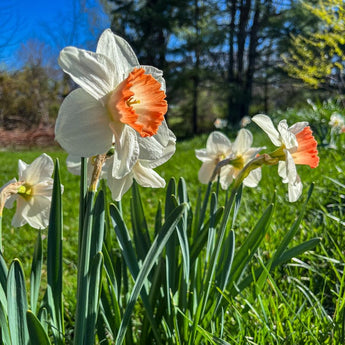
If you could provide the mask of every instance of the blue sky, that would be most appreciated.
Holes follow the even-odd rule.
[[[30,54],[35,55],[42,55],[42,60],[50,64],[54,64],[59,51],[66,45],[73,45],[88,49],[93,49],[101,32],[110,25],[109,19],[98,0],[1,0],[0,5],[0,68],[5,68],[14,69],[19,68],[23,61]]]

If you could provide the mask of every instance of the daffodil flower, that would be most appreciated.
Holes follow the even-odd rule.
[[[29,165],[19,159],[18,168],[19,182],[15,179],[1,188],[0,192],[1,194],[11,186],[12,188],[5,203],[5,208],[12,208],[15,201],[16,201],[16,211],[12,221],[12,226],[19,227],[27,223],[34,228],[40,229],[48,227],[53,183],[53,179],[51,178],[54,168],[54,164],[51,158],[47,154],[42,154]]]
[[[341,128],[345,125],[345,121],[342,115],[336,112],[335,112],[331,115],[330,119],[329,124],[331,127],[339,130],[339,134],[341,132]]]
[[[222,166],[220,173],[220,182],[223,189],[227,189],[232,182],[248,161],[254,158],[255,156],[262,148],[250,148],[253,140],[252,135],[247,129],[241,129],[233,145],[228,138],[222,133],[216,131],[211,133],[208,138],[205,149],[195,150],[196,157],[203,162],[198,174],[199,182],[206,184],[213,178],[213,182],[216,178],[214,172],[219,163],[226,160],[226,165]],[[260,167],[250,172],[243,182],[245,186],[255,187],[261,179],[261,174]]]
[[[252,121],[256,123],[268,136],[274,145],[279,148],[270,155],[273,159],[278,159],[278,175],[283,178],[283,183],[288,183],[288,197],[290,202],[296,202],[302,193],[303,186],[300,178],[297,172],[296,165],[300,164],[304,165],[308,165],[312,168],[316,168],[318,166],[319,160],[317,148],[317,143],[307,122],[298,122],[289,128],[286,120],[282,120],[278,125],[278,131],[274,126],[272,120],[266,115],[260,114],[253,117]]]
[[[116,167],[120,162],[116,154],[105,162],[104,170],[106,175],[106,181],[109,188],[111,190],[112,198],[117,201],[121,200],[122,196],[126,193],[133,183],[133,179],[140,185],[144,187],[159,188],[165,187],[165,180],[156,172],[153,169],[161,165],[171,158],[171,156],[175,153],[176,143],[176,138],[170,130],[169,132],[168,141],[162,149],[159,136],[155,139],[152,137],[140,142],[140,154],[137,161],[129,173],[118,180],[111,175],[115,165]],[[157,151],[155,156],[150,155],[148,151],[145,149],[144,144],[149,145],[157,145]],[[154,139],[155,143],[151,142]]]
[[[157,173],[153,169],[163,164],[174,154],[176,147],[176,139],[173,133],[169,130],[167,137],[164,140],[164,147],[160,141],[164,139],[159,136],[149,137],[139,142],[140,152],[138,159],[132,168],[131,171],[121,178],[113,178],[113,172],[114,168],[122,164],[115,150],[113,154],[108,154],[106,160],[105,158],[99,178],[105,179],[114,200],[119,201],[131,186],[134,179],[140,185],[144,187],[159,188],[163,188],[165,185],[165,180]],[[73,174],[80,175],[80,157],[72,156],[68,156],[67,161],[67,169]],[[95,157],[88,158],[87,172],[88,176],[88,183],[90,183],[93,169],[94,169]],[[154,151],[148,150],[148,148],[152,146],[156,148]]]
[[[98,41],[96,52],[87,51],[73,47],[66,47],[60,52],[59,63],[61,67],[81,88],[74,90],[69,94],[61,105],[56,124],[55,131],[56,139],[69,154],[81,157],[90,157],[107,152],[115,139],[115,151],[121,162],[120,166],[114,166],[112,177],[121,178],[130,172],[137,161],[139,156],[139,142],[149,137],[156,136],[166,136],[168,130],[164,117],[167,110],[167,103],[165,99],[165,82],[162,76],[162,71],[150,66],[140,66],[134,51],[126,41],[109,30],[105,30]],[[153,155],[154,147],[147,147],[147,155]]]
[[[207,185],[210,181],[217,166],[217,164],[227,158],[232,152],[232,147],[231,142],[226,135],[217,131],[213,131],[209,136],[206,143],[206,148],[200,149],[195,150],[196,157],[203,163],[198,173],[198,177],[200,182]],[[214,176],[213,181],[217,178]]]
[[[220,182],[223,189],[227,189],[230,185],[234,179],[236,179],[238,175],[248,162],[252,160],[264,147],[255,148],[257,147],[251,147],[253,142],[253,138],[252,133],[248,130],[244,129],[240,129],[238,133],[237,137],[232,145],[232,152],[229,158],[229,164],[225,165],[222,169],[220,177]],[[248,175],[243,181],[243,185],[250,187],[256,187],[261,179],[261,168],[258,168],[251,171]]]
[[[120,201],[122,197],[129,189],[132,185],[134,180],[140,185],[144,187],[159,188],[165,187],[165,180],[156,172],[151,168],[144,163],[138,160],[132,169],[127,175],[120,179],[116,179],[111,176],[111,169],[107,169],[107,161],[105,167],[105,171],[108,171],[109,173],[106,179],[106,182],[111,192],[112,198],[116,201]]]

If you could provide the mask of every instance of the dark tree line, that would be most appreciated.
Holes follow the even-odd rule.
[[[137,55],[141,64],[152,65],[163,70],[167,84],[167,94],[169,105],[167,120],[177,135],[191,135],[210,129],[214,120],[219,117],[227,119],[231,125],[238,126],[243,116],[261,112],[269,113],[278,107],[282,108],[293,105],[299,100],[305,100],[305,94],[295,87],[296,81],[288,77],[282,68],[281,55],[288,51],[291,43],[290,34],[298,34],[314,30],[318,23],[315,17],[305,11],[298,0],[103,0],[108,6],[112,31],[122,36],[130,43]],[[3,105],[0,114],[1,125],[10,128],[15,127],[20,121],[27,126],[36,124],[42,121],[53,120],[56,116],[59,103],[66,96],[73,86],[68,78],[59,74],[54,76],[48,68],[42,66],[42,59],[29,60],[22,71],[8,72],[0,72],[0,100]],[[30,80],[33,87],[26,87]]]
[[[279,66],[281,62],[280,56],[288,46],[290,32],[302,31],[310,25],[311,19],[303,12],[303,20],[296,22],[295,17],[301,18],[302,11],[297,1],[276,0],[108,0],[112,5],[111,19],[113,31],[125,37],[133,47],[142,64],[151,64],[163,69],[167,80],[169,101],[172,106],[169,112],[171,122],[177,121],[173,116],[191,123],[189,131],[195,134],[216,116],[227,118],[231,124],[236,125],[244,115],[251,115],[251,109],[261,107],[261,111],[269,111],[274,98],[274,88],[280,87],[278,78],[286,78]]]

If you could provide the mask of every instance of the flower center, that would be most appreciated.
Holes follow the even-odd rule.
[[[128,125],[134,129],[143,137],[152,136],[156,134],[160,125],[164,119],[164,116],[167,111],[167,103],[165,99],[166,93],[160,89],[161,85],[151,74],[145,74],[144,68],[135,68],[129,75],[113,92],[110,96],[108,103],[108,109],[112,117],[113,121],[123,123]]]
[[[244,160],[242,155],[237,155],[235,159],[232,160],[228,163],[230,164],[236,169],[241,170],[244,166]]]
[[[26,183],[25,183],[19,187],[18,190],[18,194],[24,198],[25,200],[29,200],[33,195],[33,189],[31,185]]]

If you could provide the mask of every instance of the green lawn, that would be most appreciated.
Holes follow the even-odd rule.
[[[236,247],[245,241],[246,236],[270,202],[276,190],[277,200],[272,222],[263,244],[257,254],[257,260],[269,258],[300,212],[310,184],[315,181],[315,188],[299,230],[293,241],[295,245],[315,237],[322,237],[321,244],[316,247],[314,251],[306,253],[274,270],[270,278],[258,298],[254,299],[254,290],[250,289],[230,300],[224,316],[225,320],[223,336],[230,344],[339,344],[344,342],[343,307],[344,293],[344,249],[345,245],[344,224],[345,162],[342,149],[337,150],[319,147],[320,164],[318,168],[297,167],[304,185],[304,191],[300,200],[293,204],[288,202],[286,196],[287,186],[282,184],[277,172],[277,167],[264,167],[262,172],[263,178],[256,189],[244,188],[241,207],[234,228],[236,235]],[[58,158],[61,166],[61,179],[64,186],[63,204],[64,230],[64,289],[66,312],[66,319],[72,315],[75,301],[77,251],[79,178],[70,174],[65,167],[66,152],[54,149],[45,151],[54,159]],[[201,136],[190,140],[178,142],[176,152],[172,159],[157,170],[167,181],[173,177],[178,180],[181,176],[186,180],[190,202],[195,207],[198,190],[206,191],[206,187],[198,182],[197,174],[201,164],[195,157],[193,149],[205,147],[207,136]],[[13,211],[5,209],[3,217],[3,234],[4,256],[8,262],[15,257],[21,259],[27,278],[29,275],[32,254],[37,231],[27,226],[17,229],[12,228],[10,224]],[[17,176],[17,162],[19,158],[29,164],[44,151],[36,150],[19,152],[11,151],[0,152],[0,186]],[[140,189],[149,226],[153,229],[155,213],[159,200],[164,200],[165,190]],[[122,201],[124,215],[129,224],[129,207],[130,191]],[[255,132],[255,147],[267,142],[266,137],[261,132]],[[226,192],[221,192],[220,200],[224,200]]]

